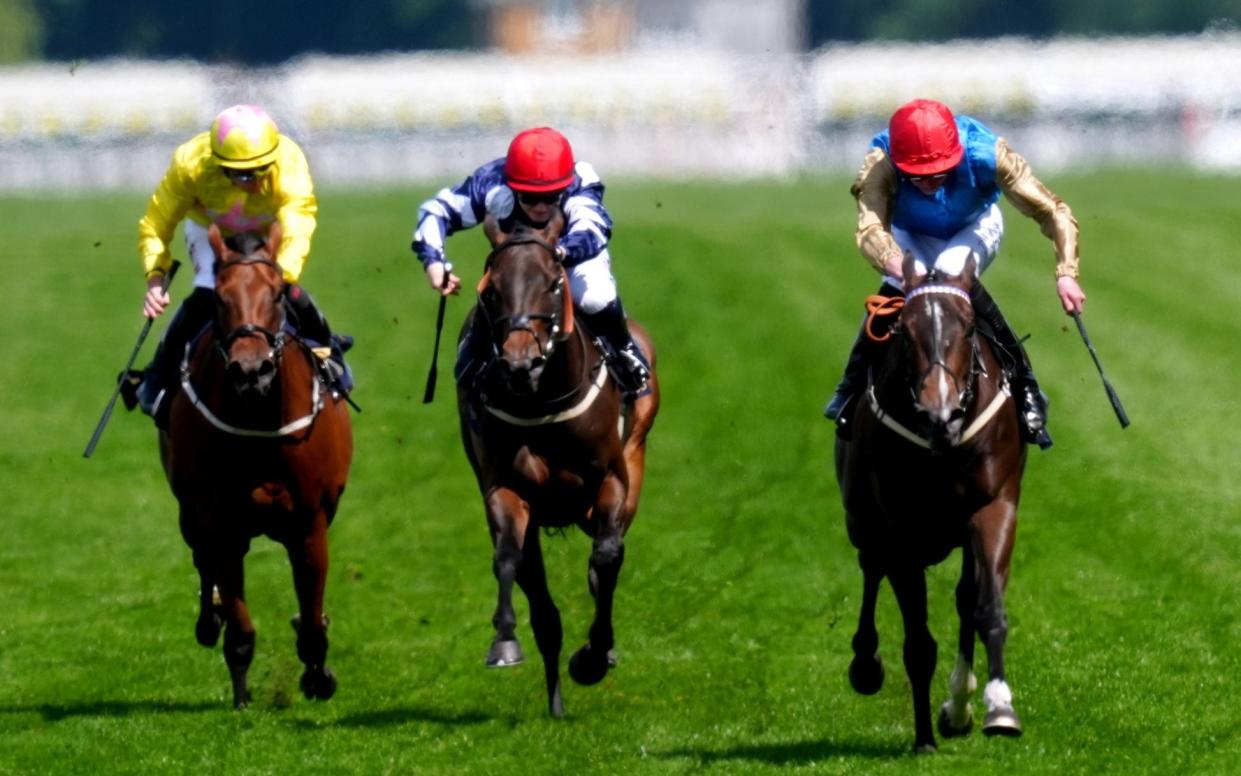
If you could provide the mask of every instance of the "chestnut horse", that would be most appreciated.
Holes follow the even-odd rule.
[[[217,256],[216,273],[217,314],[213,326],[189,348],[182,369],[182,387],[172,404],[168,431],[160,433],[160,449],[166,475],[179,504],[181,531],[200,576],[201,607],[195,630],[198,642],[212,648],[224,627],[224,656],[231,675],[234,705],[241,709],[251,700],[245,678],[254,653],[255,634],[244,596],[244,558],[254,537],[264,534],[285,546],[292,567],[299,611],[295,621],[298,656],[306,667],[299,684],[307,697],[327,699],[335,692],[336,679],[325,663],[327,643],[323,599],[328,563],[327,530],[344,489],[352,455],[352,433],[345,400],[331,394],[309,345],[285,330],[282,274],[273,257],[280,240],[279,226],[273,225],[265,243],[254,235],[239,235],[236,246],[226,245],[215,226],[209,236]]]
[[[514,582],[522,588],[529,602],[531,627],[543,661],[550,714],[563,716],[559,669],[562,635],[561,618],[548,589],[540,541],[540,530],[576,525],[594,539],[587,575],[596,610],[588,641],[569,661],[569,676],[582,685],[600,682],[614,664],[612,612],[614,593],[624,556],[623,537],[634,519],[643,480],[646,438],[658,411],[659,391],[652,341],[634,321],[629,327],[653,366],[648,390],[629,407],[610,378],[601,353],[581,324],[575,324],[567,273],[557,260],[554,245],[565,220],[559,213],[541,231],[523,227],[507,235],[489,218],[485,228],[493,246],[480,287],[480,298],[463,330],[463,338],[474,320],[486,327],[494,355],[476,386],[457,385],[461,434],[483,499],[494,548],[493,570],[500,588],[493,622],[496,633],[485,662],[490,667],[512,666],[525,660],[515,633],[516,619],[512,599]]]
[[[836,439],[836,470],[846,514],[847,530],[863,573],[863,596],[849,673],[853,688],[864,695],[878,692],[884,679],[874,619],[877,591],[884,576],[890,580],[902,614],[905,636],[903,655],[913,694],[916,751],[931,752],[937,747],[931,724],[930,686],[938,648],[927,626],[926,567],[942,562],[956,547],[962,547],[962,566],[955,605],[960,619],[957,662],[949,680],[950,699],[941,707],[937,728],[944,737],[968,734],[972,726],[971,696],[977,685],[972,669],[976,633],[986,648],[989,679],[984,691],[986,734],[1020,735],[1021,727],[1004,674],[1003,651],[1008,630],[1003,598],[1008,578],[1026,450],[1019,433],[1018,414],[993,344],[976,332],[969,291],[976,280],[972,258],[960,278],[933,274],[908,284],[893,343],[864,398],[856,403],[851,441]],[[904,277],[913,278],[916,267],[907,256]]]

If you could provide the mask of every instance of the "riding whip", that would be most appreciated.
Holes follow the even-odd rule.
[[[427,404],[433,401],[437,376],[438,351],[440,343],[446,308],[447,296],[441,293],[437,315],[433,356],[424,393],[423,403]],[[451,262],[444,261],[444,272],[441,289],[446,288],[450,282],[452,267]]]
[[[83,457],[90,458],[96,447],[109,420],[121,391],[124,380],[128,378],[129,373],[143,344],[153,325],[154,318],[147,318],[141,330],[135,345],[124,368],[118,376],[117,384],[88,444],[84,450]],[[180,266],[180,261],[174,260],[164,279],[162,290],[166,292],[170,285]]]
[[[1118,395],[1105,375],[1095,348],[1092,343],[1085,329],[1080,313],[1073,311],[1072,316],[1076,323],[1077,328],[1085,344],[1088,349],[1102,380],[1104,386],[1113,408],[1122,428],[1128,427],[1130,422]]]

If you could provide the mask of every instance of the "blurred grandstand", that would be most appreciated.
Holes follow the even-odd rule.
[[[304,56],[277,67],[254,69],[193,63],[111,60],[0,67],[0,189],[149,187],[163,173],[174,145],[207,126],[217,110],[237,102],[261,102],[307,151],[320,182],[359,184],[453,178],[483,159],[501,154],[513,131],[530,125],[553,124],[571,136],[581,157],[591,159],[611,177],[779,176],[852,170],[894,106],[917,95],[938,98],[995,126],[1041,169],[1114,164],[1177,164],[1241,170],[1241,39],[1241,33],[1223,32],[1181,37],[978,41],[931,44],[843,44],[805,51],[801,0],[704,0],[688,3],[636,0],[620,5],[478,1],[488,10],[488,50],[347,57]]]

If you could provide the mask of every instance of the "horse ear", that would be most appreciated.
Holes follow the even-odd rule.
[[[558,205],[554,209],[551,217],[542,231],[547,242],[555,244],[559,237],[562,233],[565,225],[566,220],[562,209]]]
[[[269,252],[270,257],[274,259],[279,249],[283,235],[282,228],[278,219],[270,225],[266,242]]]
[[[907,292],[920,284],[924,279],[926,275],[926,267],[920,263],[910,251],[905,251],[902,269],[902,273],[904,281],[904,290]]]
[[[501,229],[499,222],[493,215],[489,214],[485,217],[483,224],[484,232],[492,246],[496,247],[508,240],[509,234]]]
[[[208,236],[209,242],[218,261],[223,261],[226,254],[226,248],[219,227],[213,223],[208,226]]]

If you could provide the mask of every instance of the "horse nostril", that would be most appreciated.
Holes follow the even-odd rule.
[[[532,372],[537,370],[543,367],[545,363],[546,359],[540,356],[534,358],[531,360],[530,371]]]
[[[260,365],[258,371],[258,376],[260,379],[268,377],[274,374],[276,368],[273,361],[265,360]]]

